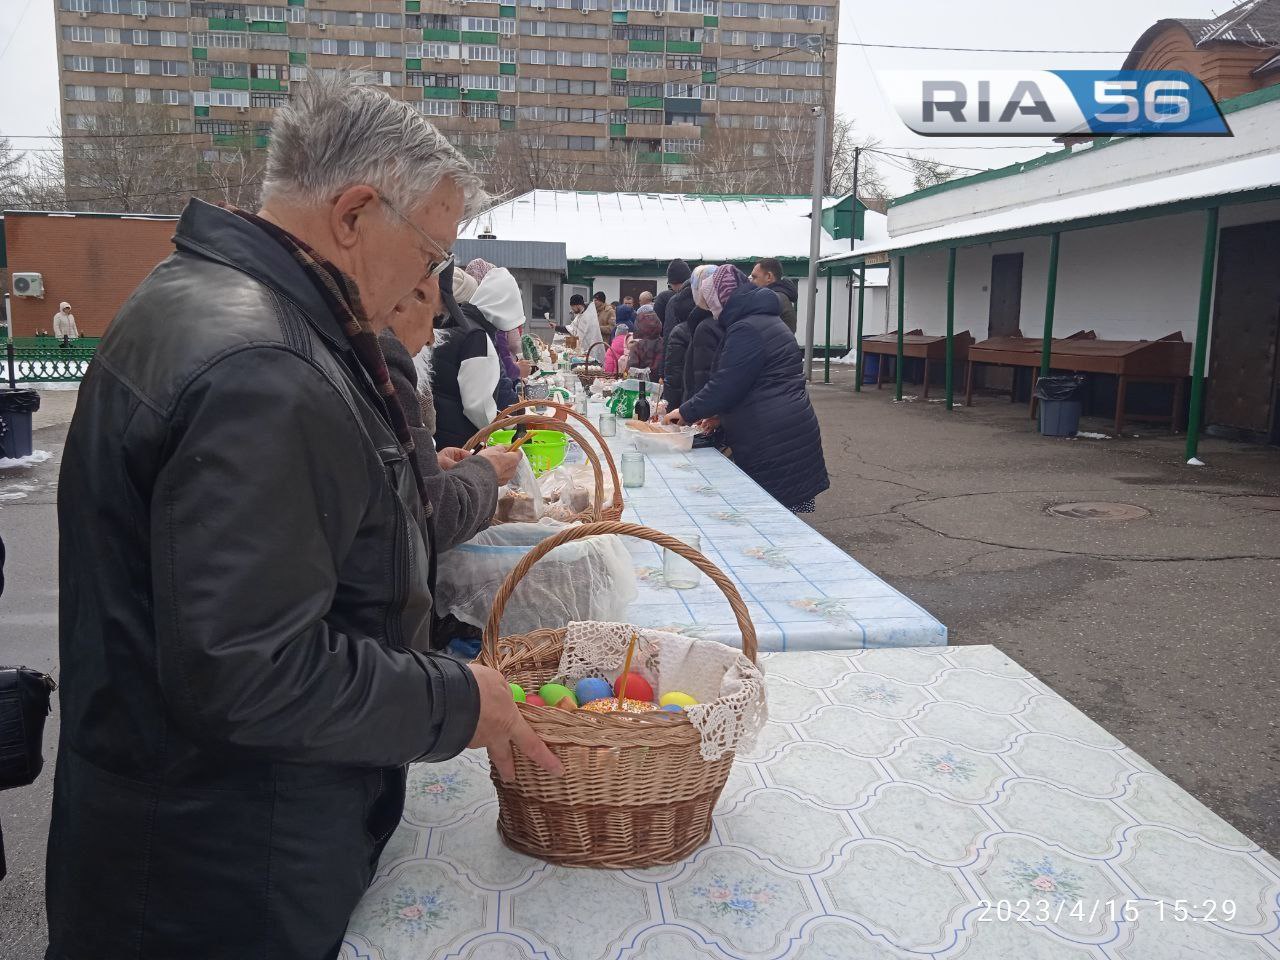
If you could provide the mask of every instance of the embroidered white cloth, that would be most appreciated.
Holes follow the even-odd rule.
[[[711,762],[736,749],[750,749],[768,719],[762,670],[739,651],[722,644],[618,623],[576,622],[569,624],[557,678],[571,688],[580,680],[589,677],[603,678],[612,683],[622,669],[632,634],[638,633],[637,649],[630,669],[647,680],[658,696],[672,691],[684,692],[699,702],[684,711],[701,736],[700,756]]]

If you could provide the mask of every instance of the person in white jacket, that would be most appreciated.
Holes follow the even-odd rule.
[[[54,314],[53,321],[53,330],[55,337],[59,340],[66,338],[73,340],[79,339],[80,335],[75,318],[71,311],[71,305],[65,301],[60,303],[59,311]]]
[[[586,356],[595,345],[604,342],[594,302],[587,303],[581,295],[574,295],[571,299],[571,309],[575,316],[569,328],[570,335],[577,338],[577,351]]]

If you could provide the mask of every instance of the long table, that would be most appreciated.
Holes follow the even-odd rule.
[[[710,842],[680,864],[644,870],[608,871],[555,867],[506,849],[496,833],[497,802],[484,757],[471,750],[450,762],[412,766],[404,820],[384,852],[374,883],[352,918],[340,960],[862,960],[1005,960],[1173,960],[1280,957],[1277,916],[1280,864],[992,646],[772,654],[763,658],[772,717],[754,750],[739,755],[717,807]]]
[[[699,535],[702,552],[732,579],[742,594],[757,630],[759,646],[763,651],[938,645],[946,644],[947,628],[915,602],[898,592],[777,502],[720,452],[703,448],[686,453],[646,456],[646,485],[624,490],[625,518],[675,536]],[[662,550],[644,541],[628,541],[639,577],[639,597],[629,610],[631,622],[740,646],[741,639],[729,606],[715,586],[705,579],[693,591],[668,588],[662,577]],[[608,441],[616,459],[634,447],[620,422],[617,436]],[[591,416],[596,417],[604,405],[592,403]]]
[[[1051,348],[1050,369],[1082,373],[1099,373],[1117,376],[1115,427],[1117,434],[1121,431],[1127,418],[1169,423],[1173,430],[1178,431],[1185,380],[1189,373],[1192,346],[1177,333],[1154,341],[1128,341],[1099,339],[1090,332],[1083,331],[1064,339],[1053,339]],[[974,344],[969,348],[966,378],[966,405],[972,406],[973,366],[981,364],[1001,365],[1039,369],[1041,363],[1043,340],[1018,336],[1002,336]],[[1134,382],[1153,382],[1171,384],[1173,396],[1169,415],[1127,415],[1126,398],[1128,385]],[[1033,415],[1036,402],[1033,389],[1031,403]]]
[[[930,383],[930,363],[946,363],[946,335],[926,335],[919,329],[903,334],[903,358],[908,359],[922,359],[924,363],[922,397],[928,398]],[[897,332],[863,337],[862,348],[864,354],[876,354],[882,358],[877,365],[876,388],[881,389],[886,363],[884,358],[897,356]],[[975,340],[967,330],[953,336],[953,364],[967,364],[969,350]]]

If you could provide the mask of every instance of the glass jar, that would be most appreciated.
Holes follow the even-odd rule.
[[[701,571],[693,564],[678,553],[664,549],[663,554],[663,578],[665,585],[674,589],[695,589],[700,583]],[[681,535],[677,538],[695,551],[700,551],[701,544],[699,534]]]
[[[616,418],[614,414],[607,412],[599,414],[598,427],[601,436],[606,437],[612,437],[616,436]]]
[[[621,467],[623,486],[627,488],[642,487],[645,481],[645,458],[643,454],[636,452],[626,452],[621,455]]]

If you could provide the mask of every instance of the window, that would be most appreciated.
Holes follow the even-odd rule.
[[[132,30],[132,43],[135,45],[149,45],[149,31],[143,30]]]
[[[543,78],[529,77],[521,77],[519,83],[519,89],[523,92],[542,94],[546,92],[546,80]]]
[[[284,79],[283,75],[286,71],[286,66],[277,64],[255,64],[253,67],[253,76],[262,79]]]
[[[432,42],[424,44],[424,58],[457,59],[459,56],[459,45],[455,44]]]
[[[251,95],[251,106],[257,108],[270,108],[281,107],[287,105],[289,99],[287,94],[281,93],[253,92]]]
[[[105,58],[104,63],[104,71],[108,73],[122,73],[122,61],[118,58]]]
[[[73,101],[91,101],[95,99],[95,88],[91,86],[75,85],[68,85],[66,88],[66,99]]]
[[[500,59],[502,63],[511,63],[513,64],[518,62],[518,50],[507,48],[502,48],[500,51]]]
[[[248,20],[259,20],[281,22],[286,20],[285,6],[278,6],[250,5],[244,8],[244,18]]]
[[[150,61],[145,59],[136,59],[134,62],[134,73],[137,75],[150,75]]]
[[[160,34],[162,46],[175,47],[179,45],[178,38],[178,34],[175,32],[165,31]]]
[[[534,65],[545,65],[547,61],[546,56],[547,51],[535,49],[527,51],[529,58],[527,62]]]
[[[294,23],[305,23],[307,19],[307,11],[305,7],[301,6],[290,6],[287,12],[288,21]]]
[[[106,88],[107,96],[107,100],[110,102],[123,102],[123,88],[114,87]]]
[[[148,12],[147,4],[147,0],[133,0],[132,7],[132,11],[135,16],[146,16]]]
[[[319,41],[316,48],[316,52],[329,55],[337,55],[337,41],[333,39],[324,39]]]
[[[93,72],[93,58],[85,56],[72,56],[67,58],[68,64],[68,69],[73,71],[88,72]]]
[[[101,12],[105,13],[116,14],[120,13],[119,0],[102,0]],[[68,9],[78,9],[73,6]]]
[[[487,46],[469,45],[465,47],[464,58],[474,61],[488,61],[497,62],[499,57],[499,49],[495,46]]]
[[[793,95],[794,91],[790,87],[781,89],[781,102],[786,103],[793,103]]]
[[[754,129],[759,130],[763,130],[768,129],[769,119],[767,116],[760,116],[758,115],[754,117]]]
[[[361,40],[349,40],[347,52],[350,56],[365,56],[365,43]]]
[[[215,90],[210,92],[210,101],[212,106],[227,107],[249,107],[249,95],[247,91]]]
[[[69,39],[74,42],[93,42],[92,29],[88,27],[70,27],[68,30]]]
[[[168,105],[179,105],[183,103],[183,92],[171,89],[162,91],[163,102]]]
[[[175,76],[180,75],[180,66],[178,61],[162,61],[162,74],[166,76]]]
[[[446,117],[457,116],[459,103],[454,100],[444,100],[428,99],[414,103],[420,113],[427,116]]]
[[[375,57],[388,58],[393,56],[392,49],[392,44],[388,42],[377,42],[375,45]]]
[[[374,27],[379,28],[390,28],[393,26],[391,13],[376,13],[374,16]]]
[[[91,9],[89,0],[68,0],[66,9],[73,12],[90,12]]]
[[[764,157],[768,155],[768,145],[761,143],[752,143],[752,157]]]
[[[307,68],[303,66],[290,66],[290,82],[301,82],[307,80]]]
[[[501,19],[499,22],[499,31],[500,35],[505,37],[510,36],[514,36],[516,31],[516,21],[512,19]]]
[[[422,57],[422,43],[418,42],[409,42],[404,45],[404,54],[406,58],[417,59]]]
[[[118,44],[122,43],[121,32],[118,28],[104,28],[103,33],[103,42],[110,44]]]
[[[136,104],[146,104],[151,102],[151,95],[152,91],[148,88],[136,88],[134,92],[135,94],[134,99]]]

